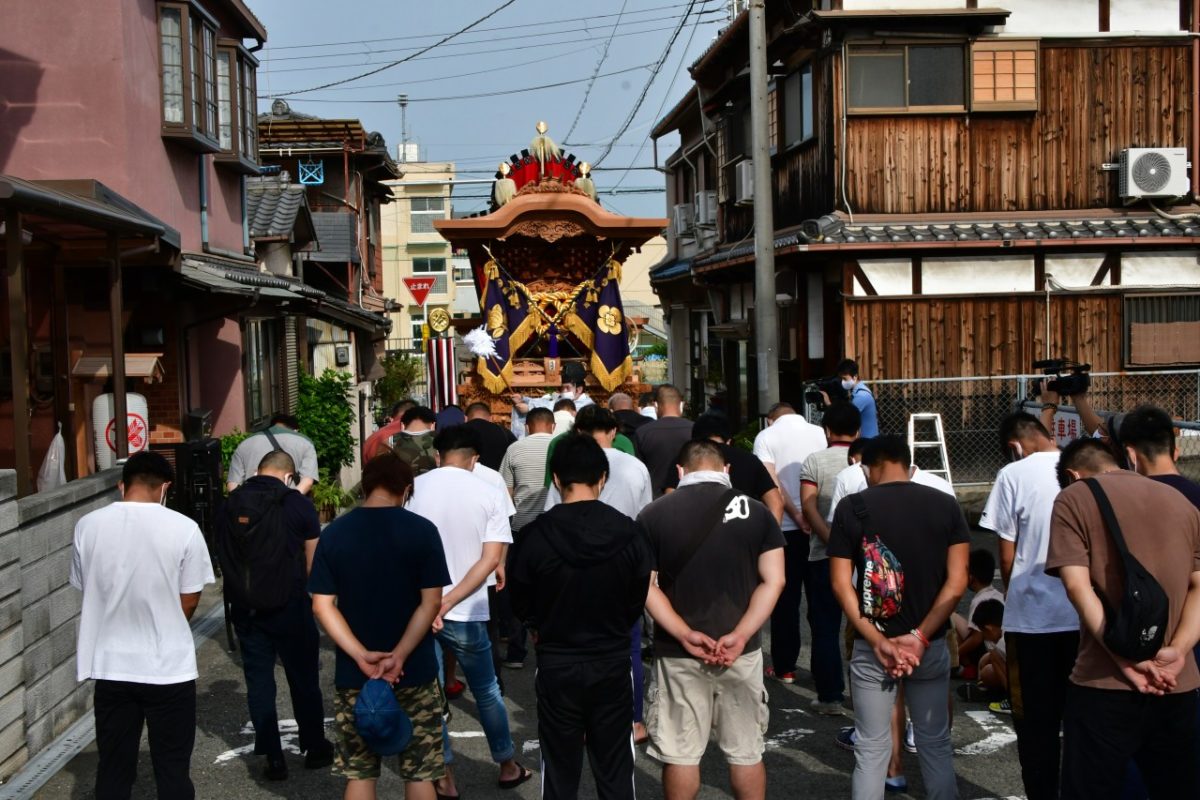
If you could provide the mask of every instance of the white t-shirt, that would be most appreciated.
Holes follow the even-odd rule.
[[[827,522],[832,523],[834,515],[838,505],[845,496],[855,494],[869,488],[864,468],[859,464],[852,464],[839,473],[836,480]],[[936,489],[951,496],[956,496],[953,486],[943,478],[914,466],[910,470],[910,480],[914,483]]]
[[[797,510],[801,508],[800,486],[802,465],[810,455],[827,447],[827,442],[823,429],[806,421],[801,415],[793,413],[781,416],[756,436],[752,453],[765,464],[772,466],[781,487],[787,494]],[[786,512],[781,527],[785,531],[798,529],[796,524]]]
[[[432,522],[441,536],[451,582],[445,590],[452,590],[481,558],[484,542],[512,543],[509,521],[511,503],[506,490],[497,489],[493,483],[461,468],[447,466],[438,468],[417,477],[408,509]],[[486,622],[489,618],[486,580],[476,590],[447,613],[445,619],[461,622]]]
[[[980,520],[981,527],[994,531],[1003,539],[1015,543],[1016,552],[1008,587],[1004,629],[1009,632],[1026,633],[1049,633],[1079,630],[1078,614],[1069,601],[1061,581],[1045,574],[1051,519],[1054,502],[1060,490],[1056,470],[1060,454],[1054,451],[1033,454],[1001,468]]]
[[[633,519],[652,501],[652,492],[649,472],[643,463],[635,457],[614,448],[604,448],[609,464],[609,474],[599,500]],[[558,488],[552,484],[548,491],[545,511],[562,502]]]
[[[495,487],[500,491],[504,498],[511,529],[511,517],[517,512],[506,483],[500,473],[480,463],[475,464],[472,473],[476,477]],[[491,587],[497,584],[496,572],[494,572],[487,577],[486,586]]]
[[[194,639],[179,596],[199,592],[215,579],[205,540],[194,520],[157,504],[121,501],[85,515],[76,523],[69,583],[83,592],[77,647],[77,680],[96,679],[158,685],[182,683],[198,678]]]

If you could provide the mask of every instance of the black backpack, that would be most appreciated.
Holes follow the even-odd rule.
[[[1093,495],[1109,533],[1121,557],[1124,575],[1124,591],[1115,607],[1097,587],[1096,592],[1104,606],[1106,622],[1103,639],[1110,651],[1136,663],[1153,658],[1163,645],[1169,616],[1169,601],[1160,584],[1129,551],[1108,497],[1094,477],[1085,481]]]
[[[234,490],[226,500],[216,527],[216,551],[223,572],[225,596],[231,604],[254,610],[278,609],[287,604],[295,591],[302,568],[303,549],[297,548],[291,553],[284,502],[293,490],[281,482],[276,486],[243,486]]]

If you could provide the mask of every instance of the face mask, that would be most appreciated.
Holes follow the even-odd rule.
[[[168,486],[164,485],[161,492],[159,504],[162,506],[167,506],[167,487]]]
[[[405,433],[411,436],[421,436],[434,433],[434,429],[426,429],[428,430],[416,431],[405,431]]]
[[[843,389],[848,391],[852,389],[855,385],[855,381],[851,379],[844,379],[840,382]]]

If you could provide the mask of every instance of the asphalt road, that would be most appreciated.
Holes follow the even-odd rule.
[[[198,729],[191,769],[199,798],[340,798],[344,783],[326,770],[306,771],[301,755],[287,755],[291,774],[286,782],[270,783],[260,777],[262,758],[251,755],[253,739],[249,726],[239,657],[226,651],[223,628],[204,640],[199,648]],[[814,695],[809,674],[802,670],[795,685],[769,684],[771,716],[766,757],[769,798],[848,797],[854,757],[834,744],[835,733],[852,720],[815,715],[808,708]],[[956,704],[953,735],[961,799],[1023,797],[1010,720],[991,714],[985,706]],[[455,702],[453,731],[459,785],[464,798],[495,797],[534,799],[540,796],[537,777],[515,791],[501,792],[495,788],[497,772],[491,761],[469,692]],[[521,671],[504,671],[513,737],[524,763],[536,769],[539,761],[533,688],[533,663]],[[40,799],[91,798],[96,756],[94,745],[85,749],[35,795]],[[725,768],[713,747],[702,765],[702,798],[730,798]],[[643,797],[661,797],[659,767],[641,752],[636,761],[638,794]],[[143,740],[139,777],[133,798],[155,797],[147,745]],[[892,797],[924,796],[916,756],[905,755],[910,794]],[[386,766],[379,785],[380,797],[402,797],[403,785]],[[321,678],[332,688],[333,646],[323,637]],[[282,671],[278,670],[280,718],[292,716]],[[582,798],[596,797],[586,767]],[[208,592],[199,614],[203,615],[215,600],[216,592]],[[977,545],[990,544],[990,537],[977,533]],[[285,730],[285,743],[294,741]],[[800,663],[807,663],[807,650]]]

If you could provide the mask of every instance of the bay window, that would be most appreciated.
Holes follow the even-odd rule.
[[[216,62],[217,78],[217,106],[219,151],[215,157],[216,163],[247,174],[258,174],[257,143],[256,90],[254,78],[257,61],[238,41],[222,38],[218,43]]]
[[[218,147],[218,112],[216,46],[216,21],[195,3],[159,3],[158,10],[161,63],[162,136],[176,140],[201,152],[214,152]]]

